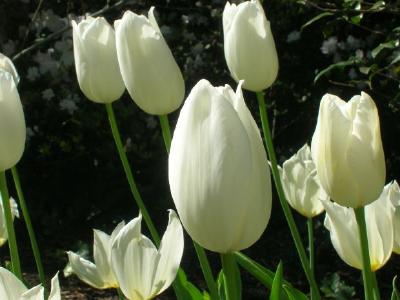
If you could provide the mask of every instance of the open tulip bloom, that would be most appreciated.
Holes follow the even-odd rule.
[[[120,98],[125,89],[119,68],[116,51],[115,32],[111,25],[102,17],[92,18],[94,17],[88,17],[78,24],[72,20],[75,67],[79,85],[82,91],[89,100],[99,103],[110,103]]]
[[[30,289],[29,289],[12,273],[6,269],[0,266],[0,299],[5,300],[45,300],[44,289],[42,285],[38,285]],[[51,291],[47,300],[61,300],[60,289],[58,277],[58,273],[51,279]]]
[[[395,208],[399,208],[400,200],[397,183],[390,183],[384,187],[383,191],[378,199],[365,207],[365,214],[367,222],[367,233],[369,244],[369,250],[371,270],[375,271],[382,267],[389,259],[393,250],[394,242],[394,218]],[[329,201],[323,201],[326,212],[325,223],[325,227],[329,230],[332,243],[339,256],[349,265],[360,270],[363,268],[361,253],[359,233],[353,209],[344,207]]]
[[[151,299],[162,292],[169,287],[175,278],[179,267],[183,252],[184,246],[183,230],[179,219],[174,211],[170,209],[168,226],[162,238],[160,246],[158,250],[151,241],[145,236],[141,234],[141,215],[131,221],[123,227],[114,239],[111,252],[112,264],[113,269],[121,290],[126,297],[131,300],[144,300]]]
[[[398,184],[397,181],[393,181],[390,186],[390,187],[387,192],[390,199],[395,207],[395,213],[393,221],[394,223],[394,244],[393,251],[398,254],[400,254],[400,204],[399,206],[400,200],[400,189]]]
[[[316,129],[312,139],[312,154],[321,184],[332,200],[343,206],[357,208],[364,206],[376,200],[382,191],[384,185],[386,172],[384,156],[380,132],[379,116],[374,102],[368,94],[362,92],[361,95],[356,95],[347,103],[336,96],[328,94],[324,95],[321,101]]]
[[[126,11],[120,20],[115,21],[114,25],[116,33],[116,43],[118,58],[123,80],[128,91],[133,100],[141,109],[147,113],[155,115],[164,115],[174,111],[181,105],[184,97],[184,81],[180,70],[160,30],[154,15],[154,7],[151,7],[148,13],[148,18],[142,15],[138,15],[130,11]]]
[[[266,155],[258,128],[243,99],[240,82],[235,93],[230,86],[214,87],[206,80],[200,80],[190,93],[181,110],[173,136],[169,158],[169,182],[173,199],[184,227],[193,240],[205,248],[220,253],[227,253],[247,248],[258,240],[268,224],[271,208],[271,180]]]
[[[122,222],[117,225],[117,226],[112,233],[111,236],[99,230],[94,230],[94,244],[93,249],[94,263],[91,262],[70,251],[68,253],[69,260],[72,271],[75,274],[84,282],[98,289],[115,288],[119,286],[112,269],[111,264],[111,247],[117,235],[126,223]]]
[[[279,63],[274,41],[269,22],[266,17],[261,4],[259,0],[246,1],[237,5],[227,2],[223,12],[224,51],[227,64],[233,78],[237,81],[244,79],[243,88],[256,92],[267,88],[272,85],[277,76]]]
[[[6,224],[4,212],[3,203],[1,199],[1,193],[0,195],[0,248],[6,242],[8,238],[8,234]],[[12,198],[10,198],[10,204],[12,217],[19,217],[19,213],[18,208],[16,201]]]
[[[306,143],[298,152],[289,159],[284,162],[282,168],[279,167],[280,175],[286,198],[289,203],[294,209],[307,218],[311,218],[321,213],[324,209],[322,201],[330,199],[320,184],[315,165],[312,160],[311,153],[309,146]]]

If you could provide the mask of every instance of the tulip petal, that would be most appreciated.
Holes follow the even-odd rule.
[[[69,250],[68,255],[70,264],[74,274],[76,274],[81,280],[90,285],[96,288],[101,289],[108,287],[102,278],[95,264],[89,261],[70,251]]]
[[[94,230],[94,262],[96,266],[98,274],[102,278],[103,282],[110,286],[118,286],[115,278],[110,266],[111,254],[111,236],[110,236],[103,232],[98,230]]]
[[[6,269],[2,267],[0,267],[0,299],[15,300],[20,300],[21,295],[28,290],[20,280],[12,273]]]
[[[162,238],[159,250],[160,259],[158,264],[153,286],[152,291],[152,296],[159,294],[171,285],[176,276],[182,257],[184,245],[183,229],[178,217],[174,211],[170,209],[169,216],[169,220],[167,228]]]
[[[21,295],[20,300],[43,300],[44,298],[44,290],[43,286],[39,285],[36,286],[30,289]]]
[[[51,280],[51,289],[48,300],[61,300],[61,292],[59,283],[58,272],[57,273]]]

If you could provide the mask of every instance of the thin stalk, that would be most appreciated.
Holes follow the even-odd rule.
[[[363,268],[362,273],[364,288],[365,300],[373,300],[373,274],[372,274],[370,261],[368,243],[367,231],[365,217],[364,207],[359,207],[361,208],[354,209],[354,211],[358,227],[360,239],[361,252],[363,264]]]
[[[204,249],[193,240],[194,247],[201,267],[203,275],[206,281],[207,286],[212,300],[216,300],[219,299],[218,289],[208,260]],[[162,133],[167,153],[169,153],[172,139],[169,122],[167,114],[159,116]]]
[[[132,194],[142,214],[144,220],[149,230],[153,240],[158,247],[160,243],[160,237],[152,221],[143,201],[136,184],[123,146],[120,135],[111,102],[105,104],[111,129],[120,159],[122,163],[129,186]]]
[[[168,153],[171,145],[172,138],[170,130],[169,120],[168,119],[168,115],[159,115],[160,124],[162,131],[162,133],[166,149]]]
[[[30,217],[27,205],[26,204],[24,195],[22,189],[18,172],[15,166],[11,168],[12,174],[19,201],[20,206],[22,213],[27,229],[30,240],[33,253],[39,275],[40,281],[42,285],[46,290],[46,280],[43,266],[40,253],[35,234]]]
[[[315,278],[315,257],[314,238],[314,234],[313,221],[312,217],[308,217],[310,218],[307,218],[308,239],[309,243],[309,257],[310,267],[311,271]],[[311,298],[313,298],[312,293],[312,289],[310,289]]]
[[[125,300],[124,294],[122,292],[120,288],[117,288],[117,292],[119,300]]]
[[[8,237],[8,243],[10,251],[12,271],[16,277],[22,280],[22,276],[17,244],[16,237],[13,225],[13,220],[11,211],[9,194],[8,192],[5,171],[0,173],[0,186],[3,206],[5,218]]]
[[[374,300],[379,300],[381,299],[380,292],[378,286],[377,280],[375,272],[372,272],[373,291],[374,295]]]
[[[261,91],[256,93],[258,102],[265,142],[269,158],[271,165],[272,173],[279,198],[280,202],[282,208],[294,241],[300,260],[302,266],[312,291],[313,300],[316,299],[321,299],[318,287],[314,275],[311,271],[310,266],[303,243],[302,243],[298,229],[296,225],[290,208],[286,200],[277,166],[277,161],[272,139],[263,93]]]
[[[226,300],[241,300],[241,294],[237,280],[238,276],[239,276],[235,258],[233,253],[227,253],[225,254],[221,254],[221,259],[223,270],[225,281],[225,290]]]

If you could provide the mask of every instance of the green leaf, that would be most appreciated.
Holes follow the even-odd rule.
[[[388,42],[379,44],[377,47],[372,50],[371,55],[374,58],[376,58],[381,51],[385,49],[393,49],[399,46],[399,40],[393,40]]]
[[[289,300],[309,300],[307,296],[302,293],[297,291],[297,290],[292,288],[289,286],[285,284],[283,284],[283,288],[285,292],[288,299]]]
[[[392,283],[393,287],[392,295],[391,296],[391,300],[400,300],[400,293],[397,288],[396,285],[397,276],[396,275],[393,279]]]
[[[282,263],[281,260],[277,268],[273,282],[271,291],[270,295],[269,300],[281,300],[282,290],[282,284],[283,270]]]
[[[334,15],[333,14],[329,12],[324,12],[316,16],[304,24],[302,25],[301,30],[301,31],[315,22],[323,18],[330,16]]]
[[[218,277],[217,282],[218,291],[220,300],[226,300],[225,287],[225,276],[223,272],[223,270],[222,269],[219,273]]]
[[[314,84],[323,76],[331,71],[335,69],[342,69],[347,66],[356,64],[359,61],[353,58],[350,58],[350,59],[346,61],[342,61],[331,65],[321,71],[315,76],[314,80]]]
[[[386,5],[385,1],[378,1],[367,10],[372,11],[379,11],[384,9]]]
[[[177,295],[178,299],[187,300],[204,300],[205,298],[201,291],[194,285],[189,281],[188,281],[185,272],[180,269],[178,272],[177,278],[176,282],[179,282],[179,285],[175,285],[175,289],[179,292],[178,293]]]

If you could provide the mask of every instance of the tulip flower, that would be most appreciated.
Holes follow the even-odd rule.
[[[400,254],[400,189],[398,184],[397,181],[393,181],[390,187],[389,192],[389,196],[391,200],[393,205],[395,206],[395,213],[393,223],[394,221],[394,243],[393,252]]]
[[[16,85],[18,84],[20,79],[17,71],[13,63],[10,58],[1,53],[0,54],[0,70],[2,70],[8,72],[12,75]]]
[[[177,109],[181,104],[184,97],[184,81],[180,70],[166,42],[163,37],[156,20],[154,16],[154,7],[151,7],[148,13],[148,18],[142,15],[138,15],[130,11],[126,11],[121,19],[114,23],[116,34],[116,42],[118,58],[123,80],[130,95],[134,101],[141,109],[147,113],[155,115],[165,115]]]
[[[43,286],[39,285],[29,289],[12,273],[6,269],[0,266],[0,299],[15,300],[43,300],[45,299]],[[48,300],[61,300],[60,289],[58,277],[58,273],[51,279],[51,291]]]
[[[119,285],[112,270],[111,263],[111,247],[117,235],[126,223],[122,222],[117,225],[117,226],[112,233],[111,236],[99,230],[94,230],[94,242],[93,249],[94,263],[91,262],[82,257],[77,254],[70,251],[68,253],[69,260],[72,271],[74,273],[84,282],[98,289],[117,288]]]
[[[378,199],[365,207],[365,214],[370,258],[371,270],[375,271],[382,267],[389,259],[393,250],[394,240],[394,228],[393,224],[394,220],[395,206],[400,205],[399,198],[395,202],[392,194],[398,192],[398,188],[397,184],[392,183],[385,186],[381,194]],[[344,207],[329,201],[324,201],[323,204],[326,210],[325,227],[329,230],[332,243],[338,254],[344,262],[353,267],[362,270],[363,266],[361,253],[359,233],[355,216],[353,209]]]
[[[92,18],[94,17],[88,17],[77,25],[76,21],[72,21],[75,66],[79,85],[82,91],[88,99],[97,103],[110,103],[120,98],[125,90],[124,84],[120,73],[116,51],[115,38],[115,33],[111,25],[102,17]]]
[[[324,95],[321,101],[316,129],[312,141],[311,150],[321,184],[332,200],[343,206],[357,208],[367,205],[377,199],[382,191],[385,181],[385,162],[381,138],[378,112],[374,102],[368,94],[362,92],[361,95],[356,95],[347,103],[336,96],[328,94]]]
[[[0,70],[0,171],[4,171],[16,165],[22,156],[24,150],[26,137],[26,128],[23,110],[20,98],[17,90],[15,81],[11,73]]]
[[[258,0],[250,0],[237,5],[227,2],[224,9],[223,14],[224,49],[226,62],[233,78],[237,81],[244,79],[243,88],[256,92],[270,87],[276,79],[279,66],[278,59],[273,36],[271,31],[270,24],[266,17],[261,4]]]
[[[205,248],[220,253],[227,253],[247,248],[258,240],[268,224],[271,208],[271,183],[267,159],[258,128],[244,101],[240,81],[236,93],[228,86],[214,88],[207,80],[200,80],[193,89],[184,104],[179,116],[172,141],[169,159],[169,180],[171,193],[183,225],[193,240]]]
[[[131,221],[122,228],[113,242],[111,256],[113,269],[121,290],[126,297],[131,300],[143,300],[152,299],[170,286],[176,276],[182,256],[184,247],[183,230],[179,220],[175,212],[170,209],[168,226],[162,238],[158,251],[149,238],[141,234],[141,215]]]
[[[324,209],[323,205],[321,201],[325,201],[329,200],[329,197],[323,189],[320,184],[315,165],[311,157],[311,152],[309,147],[306,143],[298,152],[289,159],[284,162],[282,168],[279,167],[280,175],[286,198],[291,207],[307,218],[311,218],[321,213]]]
[[[3,203],[1,199],[1,193],[0,196],[0,211],[1,215],[0,220],[0,247],[5,244],[8,238],[7,226],[6,224],[4,212]],[[10,198],[10,199],[11,214],[14,220],[14,216],[15,217],[19,218],[19,214],[18,207],[16,201],[12,198]]]

